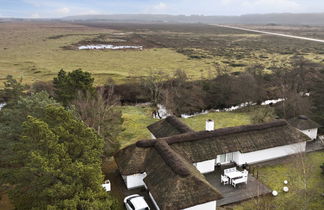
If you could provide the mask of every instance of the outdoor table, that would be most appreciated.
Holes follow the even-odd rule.
[[[240,178],[243,177],[243,173],[240,171],[236,171],[228,173],[227,172],[226,176],[229,177],[230,181],[230,183],[232,183],[232,179]]]

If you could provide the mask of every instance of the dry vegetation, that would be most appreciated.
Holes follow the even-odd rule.
[[[294,54],[299,54],[318,62],[324,62],[323,47],[317,43],[269,36],[199,24],[157,24],[153,25],[147,24],[125,24],[91,23],[87,22],[77,23],[53,22],[9,22],[0,24],[0,79],[4,79],[7,74],[11,74],[18,78],[22,77],[24,81],[29,84],[38,80],[50,80],[62,68],[69,71],[79,68],[92,73],[96,79],[97,84],[103,84],[108,78],[112,78],[120,84],[147,75],[152,71],[173,72],[178,69],[184,70],[191,79],[207,78],[214,73],[215,63],[229,67],[231,71],[243,71],[246,66],[257,63],[261,63],[267,68],[275,64],[281,64]],[[100,44],[143,45],[145,50],[75,50],[77,46],[84,44]],[[315,34],[322,33],[314,30]]]

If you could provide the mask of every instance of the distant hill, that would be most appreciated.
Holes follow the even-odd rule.
[[[313,25],[324,26],[324,13],[297,14],[289,13],[284,13],[280,14],[256,14],[236,16],[211,16],[193,15],[189,16],[181,15],[158,15],[142,14],[134,15],[130,14],[110,15],[89,15],[73,16],[62,18],[64,20],[74,21],[77,20],[87,21],[92,20],[102,21],[125,22],[157,22],[194,23],[201,22],[199,23],[230,24],[267,24],[290,25]]]

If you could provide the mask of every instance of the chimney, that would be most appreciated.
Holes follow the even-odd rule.
[[[209,119],[207,120],[206,121],[206,131],[213,131],[214,129],[214,121],[210,119]]]

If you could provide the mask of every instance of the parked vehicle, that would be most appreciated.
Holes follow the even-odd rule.
[[[126,207],[127,210],[150,210],[150,209],[143,196],[137,195],[139,194],[133,194],[135,195],[131,195],[124,198],[124,203]]]

